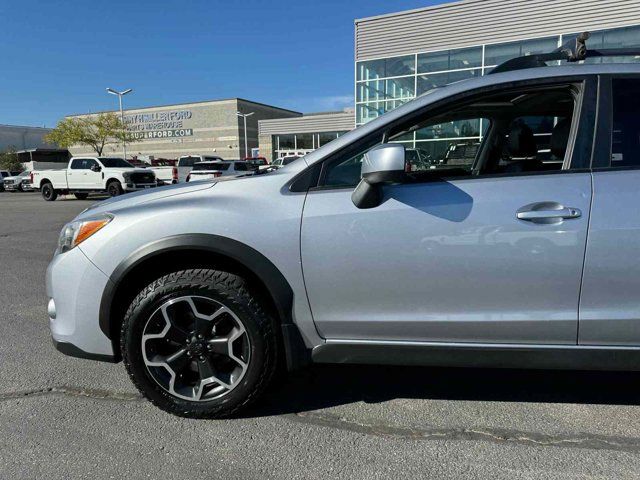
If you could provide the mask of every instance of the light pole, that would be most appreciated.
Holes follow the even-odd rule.
[[[244,144],[245,158],[249,157],[248,156],[248,149],[247,130],[247,123],[246,118],[254,114],[256,112],[244,113],[238,111],[237,110],[236,115],[243,118],[244,126]]]
[[[122,97],[128,93],[133,92],[131,88],[125,90],[121,92],[115,90],[110,88],[106,88],[106,91],[110,94],[117,95],[119,100],[119,106],[121,121],[124,130],[124,119],[122,101]],[[123,136],[123,159],[126,160],[126,141]]]

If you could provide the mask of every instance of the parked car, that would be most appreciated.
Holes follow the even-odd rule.
[[[178,158],[177,167],[177,183],[181,183],[187,181],[187,178],[193,167],[197,163],[205,162],[210,161],[223,161],[222,157],[211,155],[186,155]]]
[[[154,172],[144,168],[136,168],[126,161],[120,158],[104,157],[72,157],[66,170],[51,170],[33,171],[31,177],[32,187],[39,190],[46,201],[54,201],[58,195],[72,193],[79,199],[86,199],[91,192],[105,192],[113,197],[127,192],[152,188],[158,186]]]
[[[237,176],[251,174],[258,170],[258,165],[250,161],[229,160],[225,161],[208,161],[196,163],[187,177],[186,181],[209,180],[224,176]]]
[[[20,174],[20,172],[5,170],[0,170],[0,192],[4,192],[5,190],[4,183],[4,179],[9,177],[13,177]]]
[[[4,177],[3,184],[5,191],[21,192],[32,191],[31,182],[31,171],[24,171],[13,176]]]
[[[56,254],[47,271],[50,327],[58,349],[70,355],[124,363],[136,387],[155,405],[174,414],[191,417],[216,417],[234,414],[259,397],[271,381],[281,358],[291,370],[311,362],[640,370],[640,217],[637,206],[640,201],[640,64],[599,63],[540,67],[547,61],[589,59],[580,39],[577,46],[544,55],[532,55],[505,63],[490,74],[436,89],[350,132],[279,170],[225,182],[196,182],[104,202],[84,212],[63,229]],[[408,172],[405,139],[409,132],[430,133],[436,125],[481,119],[489,123],[473,159],[453,165],[437,162],[460,140],[444,138],[426,142],[436,168]],[[539,149],[531,124],[543,117],[547,120],[550,151]],[[611,55],[601,49],[592,56]]]
[[[302,157],[296,156],[283,156],[285,157],[280,157],[274,160],[270,165],[274,167],[280,168],[287,165]]]

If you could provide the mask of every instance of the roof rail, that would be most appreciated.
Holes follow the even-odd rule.
[[[576,37],[575,40],[570,40],[554,51],[549,53],[523,56],[511,59],[495,67],[489,74],[505,72],[530,68],[547,66],[547,62],[565,60],[568,62],[576,62],[585,60],[586,58],[601,57],[628,56],[640,56],[640,48],[624,48],[614,49],[592,50],[587,49],[586,42],[591,36],[590,32],[583,32]]]

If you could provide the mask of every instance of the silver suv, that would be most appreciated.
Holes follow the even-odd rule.
[[[55,256],[47,271],[50,326],[57,349],[69,355],[124,363],[133,382],[157,407],[185,417],[230,416],[260,396],[282,362],[290,370],[312,362],[609,369],[640,369],[640,83],[640,65],[612,63],[537,67],[544,60],[579,59],[574,48],[497,67],[503,71],[432,91],[277,171],[225,182],[199,182],[142,192],[96,204],[63,228]],[[407,161],[406,149],[419,149],[431,158],[428,167],[413,168]]]

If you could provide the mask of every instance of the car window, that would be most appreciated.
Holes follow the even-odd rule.
[[[179,159],[178,166],[182,166],[191,167],[196,163],[201,161],[202,160],[198,157],[191,156],[187,157],[182,157]]]
[[[612,85],[613,90],[612,95],[612,126],[610,167],[617,167],[640,166],[640,118],[638,114],[640,107],[640,81],[636,79],[614,79]]]
[[[75,170],[76,169],[82,169],[83,167],[83,165],[84,159],[73,159],[71,163],[70,168]]]
[[[236,171],[246,171],[248,170],[248,166],[246,162],[235,162],[234,167]]]
[[[84,159],[82,162],[81,167],[82,169],[86,169],[86,170],[90,169],[94,166],[96,166],[98,165],[96,161],[92,159]]]
[[[402,125],[389,133],[388,142],[405,145],[408,175],[417,181],[441,177],[464,176],[490,174],[513,174],[562,169],[572,123],[575,99],[575,86],[559,86],[555,88],[515,91],[476,98],[468,104],[452,107],[442,114],[425,118],[410,125]],[[358,153],[349,155],[346,159],[336,159],[326,164],[322,185],[339,187],[354,186],[359,182],[362,160],[366,152],[381,142],[382,138],[380,134],[365,143]]]
[[[120,158],[115,157],[115,158],[100,157],[101,163],[107,168],[133,168],[133,165],[127,161]],[[146,169],[146,164],[143,162],[141,162],[141,166]],[[91,168],[91,166],[88,167]]]

